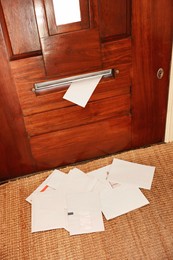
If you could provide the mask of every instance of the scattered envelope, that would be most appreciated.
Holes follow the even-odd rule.
[[[58,177],[58,175],[56,175],[52,178],[50,180],[48,183],[49,187],[56,189],[60,189],[61,187],[61,191],[65,193],[76,192],[80,192],[91,191],[95,185],[97,181],[97,179],[96,178],[92,178],[88,176],[77,168],[75,168],[68,173],[70,174],[65,174],[63,175],[67,175],[63,178],[60,173]]]
[[[63,98],[76,104],[82,107],[85,107],[91,96],[98,84],[102,77],[103,76],[96,76],[94,77],[80,80],[72,83],[68,89],[63,97]]]
[[[65,200],[62,196],[61,192],[57,192],[56,190],[52,190],[52,192],[48,194],[44,193],[37,194],[37,195],[32,198],[32,232],[46,231],[49,230],[61,228],[65,228],[67,231],[67,219],[66,204]]]
[[[108,179],[112,184],[116,183],[133,185],[133,186],[146,189],[151,189],[151,186],[154,175],[155,167],[151,166],[148,166],[130,162],[124,161],[125,160],[114,159],[109,171],[109,174]]]
[[[77,168],[74,168],[70,170],[68,174],[69,175],[76,174],[77,173],[82,175],[86,175],[84,172]]]
[[[104,231],[104,225],[101,211],[99,194],[94,192],[84,192],[82,193],[76,193],[68,194],[67,197],[67,210],[68,228],[71,236],[72,235],[83,234],[88,233]]]
[[[58,170],[56,170],[56,173],[52,176],[53,177],[49,179],[47,183],[48,186],[54,189],[58,189],[57,190],[64,186],[66,184],[68,177],[68,175]]]
[[[97,180],[96,184],[94,185],[96,186],[94,186],[92,191],[100,193],[101,192],[105,189],[112,189],[112,187],[110,183],[106,180]]]
[[[111,165],[112,164],[105,166],[93,171],[88,172],[87,175],[94,177],[100,180],[106,180],[108,178],[109,172]]]
[[[60,173],[64,175],[64,173],[63,173],[58,170],[54,170],[46,179],[42,184],[38,186],[36,190],[30,195],[26,198],[26,201],[30,203],[32,203],[32,201],[33,197],[41,192],[47,191],[51,191],[53,189],[48,186],[48,182],[57,175],[61,174]]]
[[[107,189],[103,190],[100,195],[101,204],[101,208],[104,215],[107,220],[109,220],[119,216],[128,212],[149,204],[149,202],[140,190],[139,188],[132,187],[128,185],[120,185],[115,188],[111,190],[107,190]]]

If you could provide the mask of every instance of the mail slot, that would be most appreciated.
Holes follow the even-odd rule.
[[[105,77],[109,77],[113,76],[113,71],[112,69],[108,69],[108,70],[99,71],[91,73],[78,75],[76,76],[65,78],[57,80],[49,81],[45,82],[37,83],[34,84],[33,92],[37,92],[36,93],[43,90],[47,90],[56,88],[57,89],[61,89],[68,86],[72,83],[78,81],[85,80],[83,79],[88,79],[100,76]]]

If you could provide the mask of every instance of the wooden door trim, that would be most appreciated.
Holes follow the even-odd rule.
[[[0,140],[0,180],[12,178],[32,172],[36,170],[33,158],[31,153],[29,141],[25,128],[22,113],[17,94],[10,67],[9,60],[6,47],[1,25],[0,26],[0,54],[1,58],[0,69],[0,120],[1,123]]]
[[[132,13],[132,49],[133,65],[132,88],[132,147],[136,147],[164,141],[166,117],[168,93],[170,64],[173,32],[172,13],[172,0],[159,0],[155,1],[137,0],[133,0]],[[160,67],[164,68],[164,76],[160,81],[157,77],[157,72]]]

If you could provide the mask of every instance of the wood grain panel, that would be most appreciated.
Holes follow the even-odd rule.
[[[51,133],[33,137],[30,139],[33,155],[37,163],[38,168],[43,169],[48,169],[56,166],[63,165],[100,156],[107,155],[117,151],[124,150],[130,148],[131,142],[131,120],[130,116],[125,116],[118,118],[114,118],[83,126]]]
[[[75,32],[68,34],[57,35],[50,37],[46,37],[41,39],[44,60],[46,72],[47,76],[52,76],[56,74],[59,75],[69,75],[69,73],[78,73],[80,74],[89,70],[98,69],[102,68],[101,59],[100,46],[99,35],[97,30],[80,30],[82,31]]]
[[[133,2],[133,71],[134,75],[133,79],[132,98],[132,110],[133,118],[132,122],[133,126],[133,146],[135,147],[163,141],[164,139],[167,105],[168,91],[169,82],[170,64],[172,42],[173,30],[173,21],[172,17],[173,9],[173,4],[172,0],[159,0],[155,1],[135,0]],[[164,76],[160,81],[157,77],[157,71],[160,67],[164,69]],[[142,9],[142,13],[138,11]]]
[[[40,50],[40,46],[37,28],[32,0],[1,0],[1,2],[3,9],[5,19],[9,36],[12,48],[13,54],[13,55],[17,55],[30,52],[34,52]]]
[[[117,66],[120,64],[127,64],[132,62],[132,43],[130,38],[126,38],[121,40],[104,43],[102,45],[102,59],[104,68],[109,68],[113,66]]]
[[[49,35],[47,20],[45,9],[44,1],[42,0],[33,0],[34,7],[35,9],[36,19],[38,27],[38,30],[40,38],[45,37]]]
[[[7,50],[6,49],[1,27],[0,25],[0,55],[1,59],[0,66],[0,118],[1,125],[0,134],[0,180],[17,177],[36,170],[33,162],[29,144],[28,139],[25,128],[21,110],[18,98],[13,80],[8,60]]]
[[[32,136],[50,132],[62,130],[86,124],[92,123],[106,119],[112,117],[117,117],[124,114],[130,114],[130,94],[128,95],[120,96],[111,98],[107,98],[100,101],[89,102],[85,108],[82,108],[76,105],[71,107],[60,109],[33,115],[31,116],[25,117],[25,123],[29,136]]]
[[[46,111],[60,108],[69,106],[73,105],[67,101],[62,99],[65,92],[65,90],[40,96],[37,96],[32,92],[33,84],[37,82],[42,82],[48,80],[57,79],[61,78],[60,76],[55,78],[46,78],[44,68],[42,57],[35,57],[24,60],[20,60],[11,62],[11,65],[21,105],[23,112],[25,116]],[[92,101],[118,95],[123,95],[129,93],[129,88],[131,84],[131,74],[130,76],[131,66],[131,50],[125,54],[121,50],[121,44],[117,45],[116,43],[117,48],[115,52],[119,50],[121,54],[122,58],[120,64],[120,55],[114,55],[114,58],[110,58],[109,51],[105,51],[105,57],[108,56],[110,61],[106,63],[104,68],[114,68],[119,70],[120,72],[115,78],[105,79],[101,81],[101,84],[99,84],[91,98]],[[116,68],[112,63],[117,64]],[[73,74],[69,74],[70,77]],[[123,47],[123,40],[122,45]]]
[[[0,22],[3,33],[3,37],[4,37],[5,44],[8,54],[9,57],[12,57],[13,53],[12,55],[12,48],[8,32],[6,23],[3,10],[2,7],[1,0],[0,3]]]
[[[110,40],[121,37],[125,37],[129,36],[131,28],[130,18],[131,16],[131,1],[129,0],[118,0],[114,1],[110,0],[101,0],[99,1],[100,5],[99,7],[100,15],[100,32],[102,40],[105,41]]]

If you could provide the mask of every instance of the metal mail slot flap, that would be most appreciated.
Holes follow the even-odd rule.
[[[50,81],[38,83],[35,83],[34,86],[33,91],[36,92],[43,90],[47,90],[53,88],[62,88],[64,86],[68,86],[72,83],[77,81],[81,81],[85,79],[93,78],[98,76],[109,77],[113,75],[113,73],[112,69],[107,69],[109,70],[104,70],[91,73],[83,74],[66,78],[61,79],[57,80]]]

